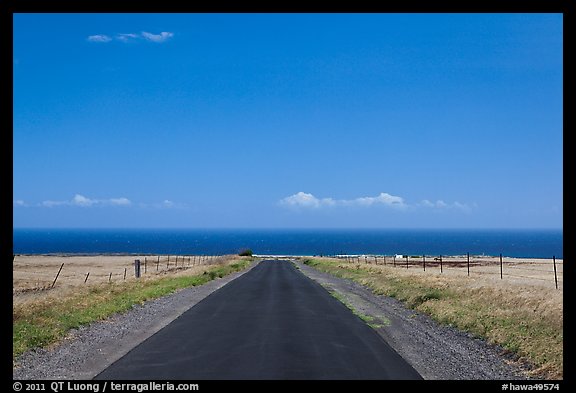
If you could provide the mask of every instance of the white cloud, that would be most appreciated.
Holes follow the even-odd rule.
[[[71,200],[59,201],[46,200],[40,203],[39,206],[46,207],[67,206],[90,207],[98,205],[105,206],[129,206],[132,204],[130,200],[124,197],[119,198],[101,199],[92,199],[79,194],[75,194]]]
[[[122,33],[116,35],[116,39],[125,43],[130,41],[133,40],[140,38],[138,34],[130,33]]]
[[[332,198],[326,198],[320,199],[311,194],[302,192],[297,192],[299,193],[283,198],[280,202],[280,204],[285,206],[300,207],[317,208],[327,206],[370,206],[378,204],[397,207],[405,207],[404,200],[400,197],[391,195],[387,193],[382,193],[375,197],[361,197],[351,200],[336,200]]]
[[[13,202],[13,206],[26,206],[25,202],[22,200],[14,200]]]
[[[436,202],[432,202],[426,199],[420,202],[417,206],[436,209],[455,209],[469,212],[468,211],[477,206],[474,204],[471,206],[467,204],[459,203],[461,202],[456,201],[452,203],[447,203],[442,200],[437,200]]]
[[[401,207],[405,206],[403,198],[396,196],[391,195],[387,193],[381,193],[375,197],[362,197],[349,201],[344,201],[345,204],[365,206],[370,206],[376,204],[381,204],[390,206]]]
[[[137,205],[141,208],[146,209],[186,209],[190,206],[184,203],[178,203],[167,199],[159,203],[140,203]]]
[[[98,201],[90,199],[78,194],[76,194],[72,200],[71,203],[73,205],[85,207],[89,207],[99,202]]]
[[[53,208],[51,207],[66,205],[70,203],[67,201],[55,201],[47,200],[40,203],[41,206],[46,207]]]
[[[407,209],[411,209],[419,207],[439,209],[455,209],[465,211],[471,211],[471,206],[458,202],[449,204],[440,199],[435,202],[425,199],[419,203],[413,204],[406,203],[402,197],[383,192],[376,196],[360,197],[348,200],[344,199],[339,200],[331,198],[318,198],[312,194],[303,192],[299,192],[295,194],[284,198],[279,201],[280,205],[287,207],[316,208],[326,207],[330,206],[363,207],[383,206],[402,210]]]
[[[302,192],[298,192],[298,193],[282,199],[279,203],[286,206],[300,207],[304,207],[317,208],[321,206],[332,206],[336,204],[334,200],[330,198],[318,199],[314,195],[307,193]]]
[[[99,35],[94,35],[88,36],[87,40],[90,42],[95,42],[106,43],[112,41],[112,38],[106,35],[98,34]]]
[[[141,34],[143,38],[149,41],[160,43],[164,42],[170,38],[173,37],[173,33],[169,32],[162,32],[159,34],[154,34],[147,32],[142,32]]]
[[[114,40],[119,41],[125,43],[131,42],[139,39],[143,39],[149,42],[162,43],[173,37],[175,33],[169,32],[162,32],[159,34],[155,34],[148,32],[143,32],[139,34],[137,33],[116,33],[113,37],[108,35],[102,34],[91,35],[87,37],[87,41],[92,42],[106,43],[110,42]]]
[[[121,198],[112,198],[108,200],[111,205],[122,206],[127,206],[131,205],[131,201],[128,199],[123,197]]]
[[[435,205],[431,202],[428,200],[427,199],[423,200],[420,204],[421,206],[430,207],[434,207]]]

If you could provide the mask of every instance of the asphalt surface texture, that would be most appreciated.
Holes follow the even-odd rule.
[[[420,375],[369,326],[317,283],[306,277],[290,261],[262,261],[250,271],[210,295],[129,352],[94,378],[102,380],[350,380],[422,379]]]

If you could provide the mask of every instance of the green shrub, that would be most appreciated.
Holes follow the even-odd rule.
[[[254,254],[253,253],[251,249],[241,249],[238,255],[241,256],[246,256],[250,257]]]

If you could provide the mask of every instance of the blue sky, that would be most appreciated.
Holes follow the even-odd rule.
[[[559,14],[14,14],[13,207],[15,227],[355,228],[562,228],[563,209],[563,19]]]

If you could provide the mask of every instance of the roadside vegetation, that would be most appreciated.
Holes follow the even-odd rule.
[[[120,313],[128,310],[135,305],[170,294],[184,288],[201,285],[210,281],[247,268],[254,258],[235,258],[216,265],[204,266],[199,270],[164,275],[151,278],[117,283],[103,283],[86,287],[81,287],[62,296],[57,297],[49,296],[39,297],[33,301],[13,305],[13,359],[29,349],[48,346],[64,338],[71,329],[96,321],[103,320],[116,313]]]
[[[238,254],[240,256],[244,256],[251,257],[253,256],[253,252],[252,250],[248,248],[243,248],[245,249],[241,249]]]
[[[437,321],[460,329],[499,345],[516,356],[518,362],[523,362],[533,366],[530,374],[534,377],[553,379],[563,379],[563,308],[561,291],[538,286],[505,284],[500,281],[469,277],[452,277],[435,273],[421,274],[393,267],[349,263],[336,259],[303,259],[305,264],[339,277],[351,279],[369,288],[376,294],[392,297],[401,301],[408,307],[428,315]]]

